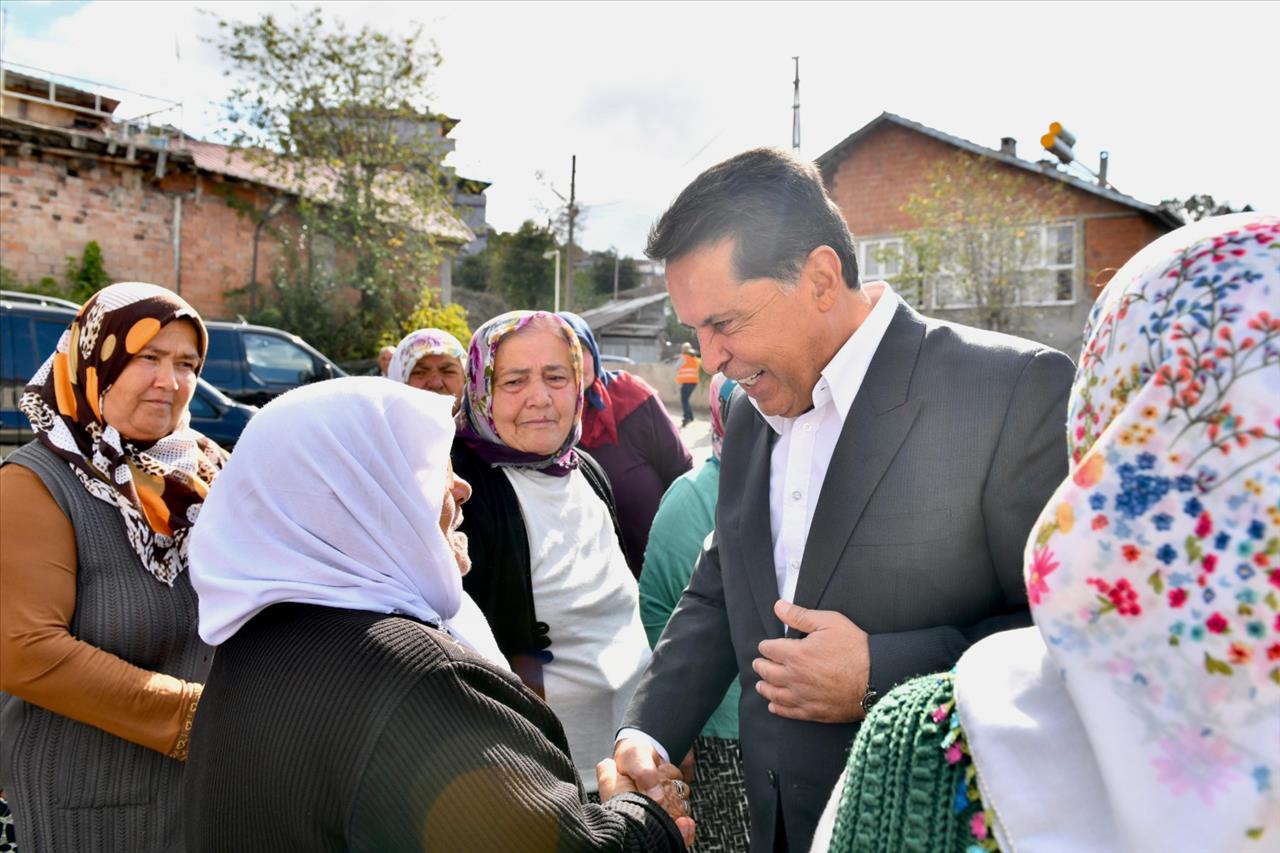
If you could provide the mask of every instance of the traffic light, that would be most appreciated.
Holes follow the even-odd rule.
[[[1049,131],[1041,137],[1042,147],[1053,154],[1064,164],[1070,164],[1075,158],[1072,148],[1076,141],[1076,137],[1071,133],[1060,123],[1055,121],[1049,127]]]

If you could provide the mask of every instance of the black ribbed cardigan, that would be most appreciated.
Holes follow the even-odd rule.
[[[425,624],[412,618],[299,604],[279,604],[257,615],[219,648],[194,724],[182,793],[188,851],[379,851],[683,851],[677,828],[659,805],[641,795],[621,794],[603,806],[586,804],[560,723],[548,707],[514,678]]]

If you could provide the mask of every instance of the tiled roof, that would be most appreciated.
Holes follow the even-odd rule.
[[[584,312],[580,315],[597,334],[602,329],[626,319],[643,309],[666,299],[667,295],[665,290],[660,293],[631,299],[608,302],[596,308]]]
[[[242,150],[216,143],[188,138],[184,138],[178,146],[192,153],[196,166],[201,170],[269,187],[285,193],[303,195],[311,199],[323,201],[333,194],[337,174],[322,166],[308,170],[304,176],[298,177],[295,170],[288,167],[278,170],[269,167],[249,156]],[[407,225],[412,228],[451,242],[468,243],[475,239],[475,234],[457,216],[443,207]],[[392,186],[385,191],[392,194],[398,190]]]

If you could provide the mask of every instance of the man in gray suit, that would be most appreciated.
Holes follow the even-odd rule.
[[[1034,519],[1067,471],[1064,435],[1072,363],[1063,355],[1033,342],[921,317],[881,282],[860,288],[853,239],[814,167],[782,151],[761,149],[739,155],[706,171],[682,192],[651,232],[648,255],[665,261],[669,293],[680,321],[697,331],[705,368],[737,380],[752,404],[732,408],[723,446],[717,526],[625,716],[613,758],[643,791],[660,783],[653,768],[664,753],[679,761],[736,673],[741,682],[740,730],[752,823],[751,849],[805,851],[869,702],[909,676],[950,669],[968,646],[994,631],[1031,624],[1022,574],[1022,549]]]

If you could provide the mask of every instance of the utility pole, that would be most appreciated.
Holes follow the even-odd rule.
[[[566,248],[564,299],[566,310],[573,310],[573,297],[572,286],[574,270],[573,255],[574,228],[577,211],[575,202],[576,196],[576,155],[572,155],[571,166],[571,184],[568,211],[568,238]]]
[[[793,56],[795,67],[793,111],[792,147],[794,151],[799,152],[801,145],[800,120],[800,104],[799,87],[800,83],[799,74],[799,56]]]
[[[619,291],[619,272],[620,256],[616,248],[613,249],[614,256],[613,297],[615,301],[618,299]]]

